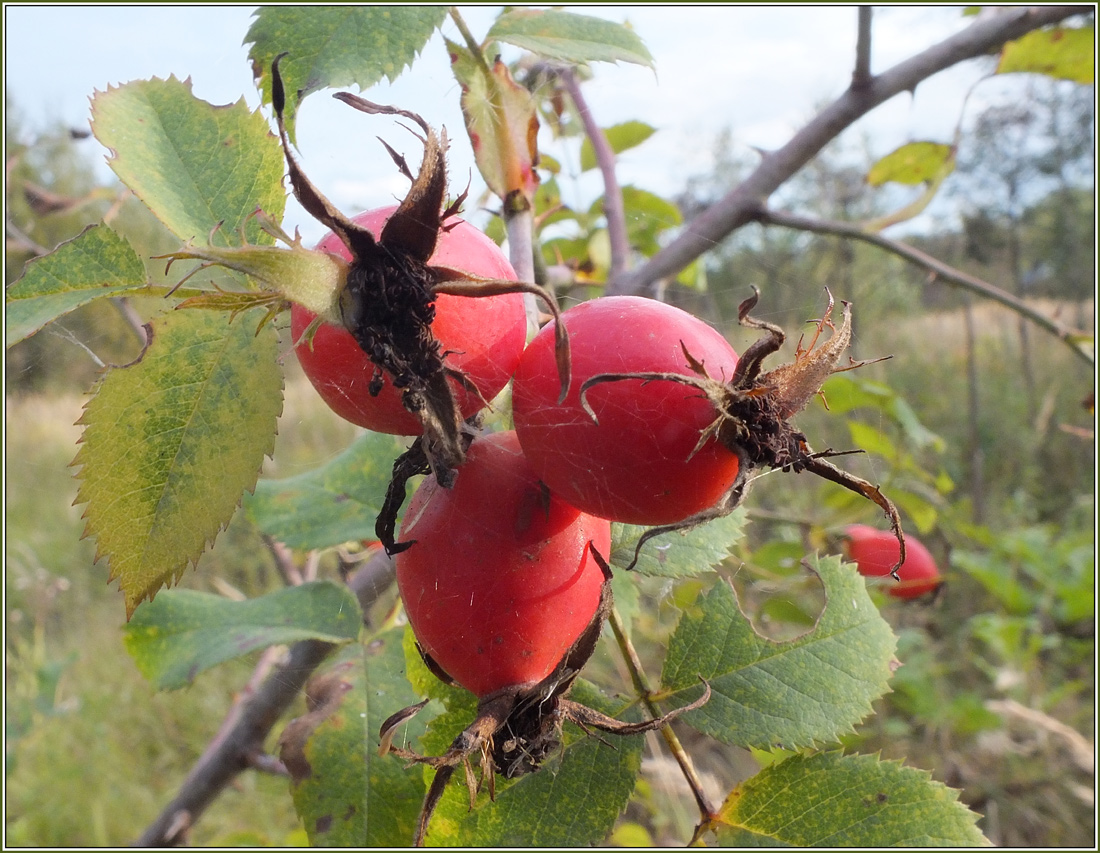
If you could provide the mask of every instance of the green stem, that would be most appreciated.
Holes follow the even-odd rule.
[[[449,10],[450,17],[459,30],[468,48],[487,75],[490,71],[486,58],[479,42],[475,39],[458,10],[457,7],[451,6]]]

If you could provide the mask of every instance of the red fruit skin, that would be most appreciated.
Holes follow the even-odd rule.
[[[848,557],[855,562],[859,573],[867,577],[878,577],[887,576],[897,561],[900,551],[899,543],[893,533],[879,530],[869,526],[856,524],[846,528]],[[900,582],[891,581],[886,588],[889,595],[904,599],[916,598],[937,588],[943,580],[932,556],[923,544],[911,536],[906,536],[906,559],[898,571]]]
[[[484,435],[473,442],[452,489],[441,489],[431,475],[425,479],[412,497],[401,530],[401,541],[415,540],[415,544],[395,556],[397,582],[411,626],[422,648],[457,682],[481,698],[509,686],[535,684],[551,673],[597,612],[604,577],[590,550],[594,547],[605,559],[610,553],[610,522],[587,515],[547,492],[524,457],[514,431]]]
[[[559,406],[560,385],[554,362],[552,327],[545,327],[529,345],[518,366],[513,386],[514,425],[531,464],[551,490],[583,511],[621,522],[645,525],[675,523],[715,504],[735,482],[739,468],[738,458],[712,438],[692,456],[701,434],[717,417],[716,409],[696,389],[673,381],[624,380],[594,385],[586,396],[599,422],[595,424],[579,404],[579,389],[585,380],[600,373],[669,372],[692,375],[680,341],[714,380],[729,382],[737,365],[737,354],[716,330],[678,308],[637,296],[602,297],[577,305],[563,314],[572,349],[572,379],[567,399]]]
[[[522,294],[506,294],[498,296],[472,298],[441,295],[436,298],[436,315],[431,328],[441,344],[447,366],[465,374],[486,400],[491,400],[509,381],[518,363],[526,337],[526,318]],[[384,374],[385,385],[377,397],[371,397],[368,389],[375,367],[347,330],[326,324],[319,327],[311,345],[301,343],[294,350],[307,376],[329,407],[346,420],[378,432],[401,435],[420,435],[423,429],[418,419],[403,407],[400,390],[394,388],[389,373]],[[516,273],[497,245],[466,221],[450,219],[448,231],[442,231],[430,264],[456,268],[488,278],[516,280]],[[464,418],[484,408],[481,399],[452,379],[450,384]],[[358,214],[353,220],[377,235],[397,207],[393,206]],[[291,310],[291,333],[296,344],[316,315],[296,303]],[[350,259],[350,254],[338,236],[331,232],[315,248]]]

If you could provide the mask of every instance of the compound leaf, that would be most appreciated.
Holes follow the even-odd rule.
[[[797,755],[766,768],[731,792],[712,827],[721,846],[754,847],[910,848],[988,846],[989,842],[976,827],[977,815],[958,802],[958,792],[932,780],[927,772],[869,756],[845,756],[835,751],[808,756]]]
[[[87,503],[85,534],[97,537],[97,558],[108,557],[111,580],[118,579],[129,617],[142,600],[152,598],[161,586],[175,582],[230,520],[245,490],[254,487],[264,456],[273,451],[276,422],[282,407],[282,375],[276,364],[278,337],[269,323],[258,331],[252,313],[229,325],[220,314],[192,311],[171,314],[153,323],[153,339],[142,360],[128,367],[111,370],[98,384],[78,423],[83,426],[82,445],[73,463],[81,467],[77,503]]]
[[[392,436],[368,432],[347,449],[318,469],[288,478],[261,480],[244,503],[246,513],[261,531],[291,547],[305,550],[325,548],[351,541],[375,539],[374,522],[381,508],[392,472],[393,460],[405,449],[400,440]]]
[[[744,512],[737,510],[729,515],[681,532],[671,532],[651,538],[643,546],[633,571],[645,575],[676,578],[692,576],[708,571],[728,556],[731,547],[741,538],[744,524]],[[611,566],[623,570],[633,561],[638,540],[650,528],[613,522]]]
[[[851,565],[842,565],[837,556],[815,562],[814,568],[824,583],[827,604],[814,629],[790,642],[775,643],[757,635],[738,606],[732,587],[723,580],[685,611],[669,643],[662,679],[672,704],[681,706],[700,696],[699,676],[708,679],[714,695],[704,707],[687,713],[680,719],[718,740],[746,747],[771,747],[777,745],[796,749],[834,741],[871,712],[871,702],[885,693],[894,662],[895,637],[870,600],[864,582]]]
[[[104,225],[92,225],[48,254],[31,261],[20,278],[6,290],[5,332],[7,348],[31,336],[47,324],[83,305],[103,297],[114,296],[144,288],[147,284],[144,265],[127,240]]]
[[[556,10],[539,10],[521,9],[508,12],[498,17],[488,33],[487,40],[501,41],[547,57],[569,63],[584,63],[596,61],[616,62],[623,61],[653,68],[653,58],[641,39],[627,26],[604,19]]]
[[[316,639],[332,643],[343,643],[357,638],[362,624],[362,615],[356,599],[346,587],[327,581],[318,581],[280,590],[255,599],[235,601],[216,595],[189,590],[166,591],[151,602],[139,607],[124,629],[126,646],[142,674],[160,689],[175,689],[191,683],[197,674],[216,665],[261,648],[306,639]]]
[[[205,241],[220,222],[223,226],[211,238],[223,246],[239,241],[237,229],[259,207],[274,221],[282,219],[286,194],[282,184],[284,165],[282,150],[260,111],[250,112],[243,99],[232,105],[214,106],[193,96],[190,82],[174,78],[137,81],[96,93],[92,101],[92,130],[97,139],[112,151],[109,164],[119,177],[179,239]],[[248,242],[271,243],[273,239],[251,220],[246,228]]]
[[[288,53],[279,66],[287,97],[285,117],[289,134],[294,138],[294,120],[302,100],[311,93],[327,88],[356,85],[363,91],[384,78],[392,82],[412,63],[446,16],[446,6],[402,5],[374,6],[277,5],[260,7],[243,43],[252,45],[249,54],[265,105],[271,102],[271,63],[278,54]]]
[[[313,847],[403,847],[411,842],[425,789],[420,769],[406,770],[404,762],[392,755],[378,756],[379,729],[387,717],[417,700],[403,675],[402,630],[397,628],[378,635],[364,645],[352,644],[306,685],[308,713],[289,723],[280,739],[281,755],[292,776],[291,790],[295,807]],[[419,735],[424,725],[416,716],[406,724],[411,738]]]

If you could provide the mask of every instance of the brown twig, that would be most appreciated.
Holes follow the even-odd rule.
[[[641,293],[656,282],[674,276],[693,261],[750,221],[763,202],[843,131],[866,113],[898,94],[914,90],[920,82],[964,60],[982,56],[1039,27],[1055,23],[1090,10],[1085,6],[1037,6],[1016,8],[978,19],[963,31],[873,77],[865,87],[858,89],[851,87],[800,130],[780,149],[766,153],[757,168],[738,186],[687,225],[679,236],[642,266],[611,279],[606,290],[607,295]]]
[[[946,282],[999,303],[1036,324],[1069,346],[1072,351],[1090,366],[1094,366],[1094,355],[1077,341],[1083,333],[1068,327],[1041,312],[1018,297],[992,284],[955,268],[907,244],[864,229],[855,224],[811,218],[760,207],[751,218],[765,225],[777,225],[799,230],[863,241],[896,255],[931,272]]]
[[[136,846],[147,847],[175,846],[183,842],[186,834],[205,810],[240,772],[265,762],[263,744],[274,726],[296,698],[310,676],[336,646],[319,640],[305,640],[292,645],[283,661],[273,666],[261,685],[249,684],[236,698],[218,732],[182,783],[177,794],[136,842]],[[378,551],[347,582],[359,600],[365,613],[394,579],[394,564],[384,551]]]
[[[615,170],[615,155],[603,131],[596,122],[586,101],[573,68],[566,67],[559,71],[561,79],[577,110],[594,153],[604,184],[603,208],[607,223],[611,254],[609,278],[613,279],[628,269],[630,245],[628,239],[623,198]]]
[[[290,586],[298,586],[304,582],[303,574],[294,561],[292,551],[283,543],[264,533],[261,537],[271,553],[277,568],[285,583]]]
[[[631,676],[633,684],[648,712],[655,718],[660,716],[660,711],[652,700],[653,692],[649,685],[637,653],[625,631],[624,626],[616,608],[612,607],[608,619]],[[689,756],[670,725],[666,725],[661,728],[661,733],[669,749],[680,768],[692,792],[701,815],[701,825],[707,824],[717,816],[717,811],[710,803]]]

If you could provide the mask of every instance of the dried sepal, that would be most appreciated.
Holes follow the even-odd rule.
[[[713,692],[708,682],[700,677],[704,687],[704,692],[697,700],[668,712],[654,719],[633,723],[621,721],[581,704],[565,698],[561,702],[561,710],[563,717],[590,734],[592,729],[622,736],[634,735],[644,733],[662,728],[684,713],[700,708],[708,702]]]
[[[465,456],[462,419],[432,327],[437,294],[461,291],[461,296],[488,296],[512,292],[540,292],[557,316],[557,306],[534,284],[480,280],[461,271],[428,265],[447,219],[457,213],[465,193],[449,205],[444,206],[447,184],[445,130],[438,133],[417,113],[376,103],[346,92],[333,96],[359,111],[373,115],[390,115],[410,121],[420,132],[409,128],[424,146],[422,160],[415,175],[403,156],[387,143],[382,144],[401,173],[410,179],[410,189],[377,238],[340,212],[308,179],[293,156],[284,120],[285,94],[279,68],[283,53],[272,62],[272,101],[294,195],[308,212],[337,234],[353,258],[338,297],[338,323],[347,329],[377,368],[371,388],[381,388],[383,370],[391,376],[394,386],[401,389],[403,406],[419,420],[423,428],[422,452],[441,486],[449,487]],[[564,388],[568,381],[568,344],[561,343],[559,363]]]
[[[483,278],[448,267],[432,266],[439,278],[434,289],[436,294],[470,297],[490,296],[511,293],[525,293],[533,295],[540,299],[551,315],[555,331],[555,362],[561,385],[559,404],[564,401],[568,393],[571,377],[571,358],[569,340],[557,302],[549,292],[535,283]]]
[[[705,693],[695,702],[653,720],[637,723],[624,723],[566,698],[574,681],[593,653],[612,606],[611,573],[606,560],[593,548],[591,552],[604,573],[599,604],[589,624],[564,655],[552,672],[537,684],[506,687],[480,698],[474,721],[456,737],[446,752],[439,756],[423,756],[393,745],[394,730],[424,705],[412,706],[392,716],[383,724],[380,736],[389,752],[413,764],[424,764],[436,770],[419,814],[414,839],[415,846],[423,845],[431,817],[456,767],[463,766],[473,809],[474,797],[482,784],[487,784],[491,798],[495,796],[495,773],[510,778],[535,771],[561,744],[561,725],[568,719],[588,733],[595,730],[621,735],[634,734],[662,727],[678,715],[702,706],[711,697],[710,687],[705,683]],[[481,767],[481,783],[475,779],[471,763],[476,757]]]
[[[397,751],[397,747],[392,747],[392,742],[398,728],[410,719],[427,705],[430,699],[425,699],[420,702],[402,709],[388,717],[382,724],[380,728],[380,742],[378,753],[381,757],[387,754],[392,750]]]

